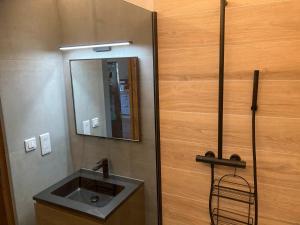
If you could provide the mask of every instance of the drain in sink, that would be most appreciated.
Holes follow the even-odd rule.
[[[97,196],[92,196],[90,199],[91,203],[97,203],[98,202],[100,198]]]

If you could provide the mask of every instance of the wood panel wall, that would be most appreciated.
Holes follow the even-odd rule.
[[[8,169],[7,158],[5,148],[4,126],[2,118],[2,113],[1,100],[0,102],[0,225],[15,225],[14,216],[13,206],[11,194],[9,178]]]
[[[230,0],[227,9],[225,63],[224,156],[228,157],[233,153],[239,153],[248,163],[247,170],[237,172],[251,181],[252,176],[251,119],[252,78],[254,69],[261,69],[261,81],[259,90],[257,128],[259,199],[260,225],[300,225],[300,0]],[[210,184],[210,167],[195,162],[195,155],[204,153],[209,149],[217,150],[218,65],[219,35],[219,0],[155,0],[154,8],[158,13],[159,65],[161,125],[162,185],[163,195],[163,225],[209,225],[208,206],[208,199]],[[219,167],[217,171],[219,175],[234,171]]]

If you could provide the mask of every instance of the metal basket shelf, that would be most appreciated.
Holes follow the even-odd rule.
[[[213,211],[213,215],[214,223],[217,225],[253,225],[253,218],[237,213],[226,210],[223,210],[216,208]]]
[[[255,195],[252,190],[254,189],[245,178],[244,178],[235,174],[228,174],[223,176],[219,179],[214,179],[213,186],[211,194],[211,198],[216,200],[216,206],[211,212],[212,220],[214,221],[213,225],[240,225],[244,224],[249,225],[253,225],[254,220],[251,216],[251,209],[254,204],[255,206]],[[241,211],[243,207],[237,206],[241,209],[235,212],[233,211],[228,211],[226,206],[226,209],[224,209],[224,205],[229,205],[223,201],[226,199],[230,201],[238,202],[238,204],[243,204],[247,207],[242,211]]]
[[[249,186],[227,181],[223,181],[221,186],[218,182],[218,180],[215,180],[214,184],[215,183],[212,195],[216,197],[223,198],[243,203],[253,205],[255,204],[255,195],[251,190],[252,188]],[[238,186],[240,188],[239,189],[234,187],[234,186]],[[246,190],[249,189],[251,189],[250,190]]]

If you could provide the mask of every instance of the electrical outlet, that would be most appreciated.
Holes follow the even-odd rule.
[[[83,124],[83,131],[84,135],[91,135],[91,129],[90,120],[87,120],[82,122]]]

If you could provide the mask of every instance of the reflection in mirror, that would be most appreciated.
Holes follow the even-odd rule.
[[[71,60],[70,63],[73,91],[76,128],[77,134],[87,135],[100,137],[140,141],[139,114],[138,87],[138,58],[133,57],[129,58],[94,59],[78,60]]]

